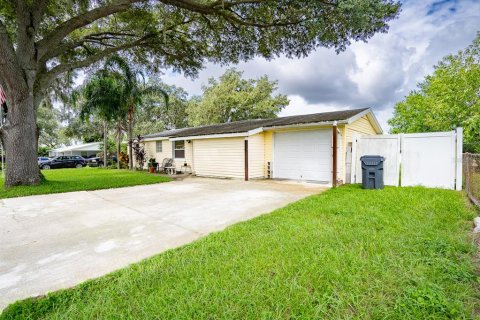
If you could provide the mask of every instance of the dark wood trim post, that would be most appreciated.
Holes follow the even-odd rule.
[[[332,146],[333,150],[332,151],[332,186],[334,189],[337,185],[337,133],[337,123],[336,120],[333,124],[332,129],[332,142],[333,140]]]
[[[245,156],[244,163],[245,181],[248,181],[249,179],[248,170],[249,172],[248,161],[249,160],[248,153],[248,139],[245,139],[244,144],[244,154]]]

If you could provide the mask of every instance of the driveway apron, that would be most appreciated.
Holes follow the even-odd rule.
[[[198,178],[192,178],[166,183],[105,190],[76,192],[6,199],[0,200],[0,310],[16,300],[39,295],[78,284],[88,279],[98,277],[161,252],[190,242],[211,232],[221,230],[230,225],[266,213],[309,195],[320,192],[325,189],[320,185],[304,183],[269,181],[245,181]]]

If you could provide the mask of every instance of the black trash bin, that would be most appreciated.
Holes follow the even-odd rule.
[[[384,189],[383,170],[383,166],[385,159],[384,157],[376,155],[365,155],[360,158],[362,166],[362,185],[364,189]]]

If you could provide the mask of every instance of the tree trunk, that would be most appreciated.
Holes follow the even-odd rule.
[[[117,134],[117,151],[116,149],[117,157],[117,169],[120,169],[120,156],[121,144],[122,136],[120,127],[116,129],[118,130]]]
[[[131,98],[129,111],[128,116],[128,147],[129,165],[129,169],[133,171],[133,121],[134,107],[133,102],[133,98]]]
[[[128,126],[128,147],[129,165],[129,169],[132,170],[133,170],[133,145],[132,147],[133,141],[133,134],[132,125],[131,121],[129,121]]]
[[[6,172],[5,187],[11,187],[17,185],[33,185],[41,183],[40,172],[37,159],[38,147],[38,139],[36,120],[36,115],[33,97],[32,93],[20,91],[22,92],[13,92],[9,94],[12,98],[8,111],[8,120],[2,131],[3,139],[6,155]]]
[[[103,141],[104,147],[103,153],[104,155],[104,167],[108,166],[107,165],[108,159],[107,160],[108,154],[107,155],[108,145],[108,128],[106,120],[104,123]]]
[[[16,1],[17,35],[15,48],[9,38],[4,24],[0,21],[0,66],[1,70],[0,75],[2,86],[6,92],[8,109],[7,118],[2,128],[1,132],[6,154],[6,170],[5,187],[11,187],[17,185],[33,185],[41,183],[41,176],[37,160],[38,152],[38,132],[36,120],[36,111],[42,97],[36,83],[37,67],[35,41],[35,30],[38,25],[34,20],[34,16],[24,1]]]

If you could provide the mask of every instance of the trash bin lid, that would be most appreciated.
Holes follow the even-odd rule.
[[[360,158],[360,161],[364,164],[370,166],[375,166],[384,161],[386,159],[382,156],[376,155],[365,155]]]

